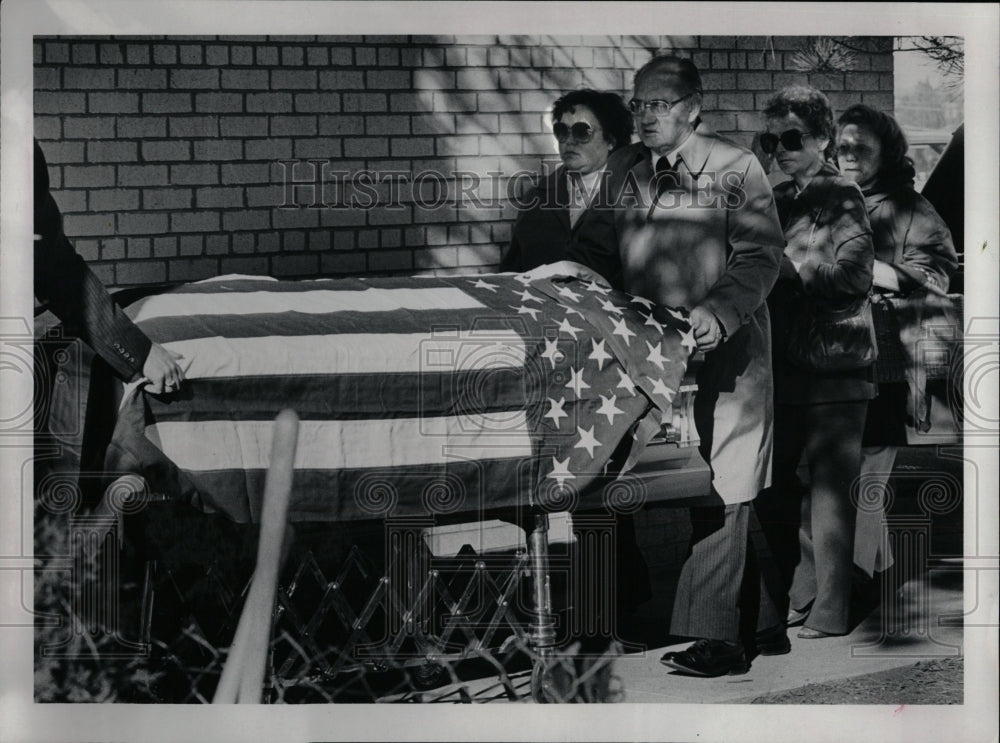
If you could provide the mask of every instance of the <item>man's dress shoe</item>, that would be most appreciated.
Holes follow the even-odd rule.
[[[742,644],[701,638],[685,651],[667,653],[661,659],[661,663],[689,675],[704,677],[713,677],[725,675],[736,675],[745,673],[750,669]]]

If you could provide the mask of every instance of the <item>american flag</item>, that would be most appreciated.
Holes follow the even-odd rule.
[[[477,511],[529,505],[571,509],[609,469],[633,460],[663,419],[669,422],[673,401],[695,343],[684,313],[580,279],[529,280],[525,275],[497,274],[472,277],[415,277],[293,281],[231,276],[187,285],[136,302],[127,311],[151,339],[184,356],[187,379],[180,392],[156,396],[136,389],[124,399],[106,461],[108,469],[142,474],[152,490],[244,522],[258,519],[274,418],[282,408],[293,407],[301,419],[291,519],[316,521]]]

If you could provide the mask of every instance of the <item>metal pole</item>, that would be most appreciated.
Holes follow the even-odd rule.
[[[540,650],[554,646],[556,637],[554,618],[552,612],[551,581],[549,566],[548,514],[537,513],[532,516],[532,530],[529,532],[527,542],[532,580],[534,620],[530,636],[533,647]]]

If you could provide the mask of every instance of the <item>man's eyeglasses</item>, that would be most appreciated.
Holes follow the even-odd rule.
[[[669,113],[674,106],[690,97],[694,94],[692,92],[673,101],[668,101],[656,99],[642,100],[634,98],[628,102],[628,107],[631,113],[636,116],[640,115],[645,111],[649,111],[656,115],[663,115]]]
[[[563,123],[559,122],[553,125],[553,133],[556,139],[560,144],[565,143],[572,137],[575,142],[581,144],[585,144],[591,141],[595,133],[594,129],[589,125],[583,122],[577,122],[570,127]]]
[[[799,151],[803,149],[803,137],[811,135],[808,133],[803,133],[795,129],[790,129],[778,135],[769,132],[761,134],[759,141],[761,149],[767,154],[774,154],[779,143],[788,151]]]

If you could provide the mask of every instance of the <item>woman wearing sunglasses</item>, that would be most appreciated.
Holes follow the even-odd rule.
[[[791,179],[774,188],[777,208],[787,243],[779,278],[768,300],[771,317],[775,408],[773,486],[759,496],[755,506],[789,587],[789,626],[805,624],[798,637],[812,639],[845,634],[850,630],[849,618],[855,513],[850,491],[860,471],[862,434],[868,402],[875,395],[871,365],[831,372],[824,360],[790,361],[814,350],[795,326],[848,307],[862,306],[872,286],[873,252],[871,230],[861,192],[855,184],[841,175],[829,160],[835,134],[833,114],[826,96],[812,87],[792,86],[777,92],[764,111],[768,131],[760,135],[760,146]],[[808,462],[810,485],[804,494],[795,473],[803,451]]]
[[[950,230],[928,201],[913,189],[915,168],[907,153],[909,143],[893,117],[861,103],[846,109],[838,120],[837,158],[842,173],[861,187],[872,227],[875,253],[874,288],[878,294],[926,298],[925,302],[948,291],[950,273],[958,266]],[[862,469],[866,493],[872,493],[879,484],[884,485],[892,471],[898,447],[907,444],[907,404],[909,389],[907,382],[884,382],[879,384],[877,398],[870,404],[864,433]],[[881,553],[885,528],[882,510],[867,506],[858,512],[855,547],[855,562],[869,577],[890,565],[888,556]],[[910,334],[919,335],[919,328],[910,328]]]
[[[630,143],[633,127],[633,118],[618,94],[585,89],[569,92],[555,102],[552,110],[553,130],[562,164],[554,173],[540,180],[535,189],[521,201],[527,208],[519,214],[514,226],[510,245],[500,264],[500,270],[523,272],[542,265],[555,263],[567,259],[567,247],[579,218],[597,192],[609,153]]]
[[[562,163],[555,172],[540,180],[535,189],[522,200],[528,207],[520,212],[514,226],[510,245],[500,264],[499,271],[548,271],[537,276],[571,275],[621,288],[621,275],[603,276],[586,266],[570,260],[569,247],[580,217],[597,195],[608,157],[612,152],[630,144],[634,127],[632,115],[618,94],[581,88],[555,100],[552,110],[553,131]],[[639,550],[633,519],[630,515],[616,514],[614,561],[616,568],[616,601],[620,617],[651,597],[647,563]],[[599,638],[584,641],[587,650],[604,651]]]

